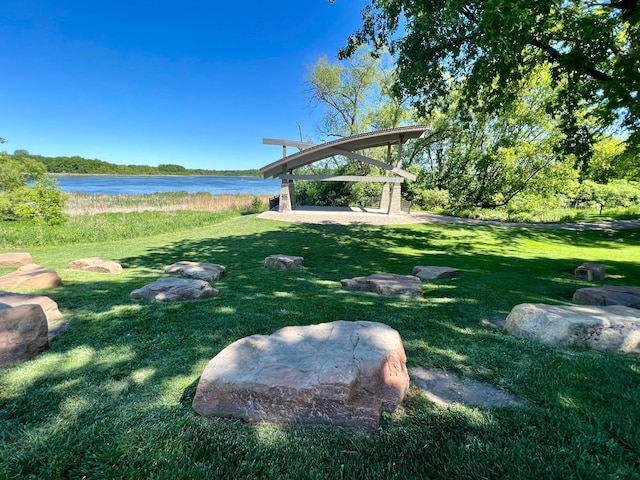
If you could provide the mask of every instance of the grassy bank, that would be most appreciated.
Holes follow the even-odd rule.
[[[424,224],[380,227],[288,224],[239,215],[198,222],[187,212],[173,212],[172,221],[183,226],[165,233],[161,230],[133,240],[109,240],[107,232],[99,240],[28,248],[37,263],[57,270],[66,284],[43,292],[57,301],[71,327],[45,353],[27,362],[0,370],[0,478],[351,478],[640,478],[640,359],[575,349],[561,350],[514,338],[486,322],[506,315],[514,305],[524,302],[569,303],[575,289],[589,284],[569,274],[584,260],[606,263],[610,284],[640,284],[640,231],[568,232],[514,228]],[[287,325],[320,323],[339,319],[381,321],[400,331],[410,366],[443,369],[496,385],[525,399],[526,407],[490,409],[435,405],[413,388],[400,412],[384,419],[378,432],[370,434],[338,428],[303,426],[248,425],[232,420],[201,418],[190,408],[196,385],[206,363],[229,343],[253,333],[267,334]],[[161,304],[130,300],[130,291],[162,276],[164,267],[181,259],[225,264],[229,274],[216,284],[221,296],[198,302]],[[345,292],[338,280],[376,272],[409,273],[414,265],[443,265],[461,268],[460,278],[424,284],[424,300],[405,300]],[[121,275],[109,276],[67,270],[68,261],[87,256],[100,256],[121,262],[125,269]],[[297,272],[265,271],[261,262],[272,252],[305,256],[306,270]],[[121,214],[124,223],[137,223],[140,213]],[[105,232],[115,227],[112,217],[105,217]]]

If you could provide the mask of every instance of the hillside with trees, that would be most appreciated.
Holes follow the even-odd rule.
[[[40,162],[45,165],[47,173],[54,174],[114,175],[201,175],[224,176],[259,176],[259,170],[220,170],[198,169],[189,169],[177,164],[161,164],[157,166],[139,165],[119,165],[96,159],[88,159],[78,156],[65,156],[49,157],[32,154],[25,150],[16,150],[12,156],[18,158],[29,158]]]

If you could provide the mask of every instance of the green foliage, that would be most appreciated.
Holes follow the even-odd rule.
[[[640,8],[637,1],[606,2],[513,0],[508,2],[480,0],[439,0],[427,2],[420,0],[373,0],[362,12],[364,25],[349,38],[347,47],[340,52],[342,58],[352,55],[362,44],[370,44],[376,52],[388,49],[398,57],[396,91],[403,96],[414,97],[416,105],[423,111],[447,104],[451,93],[461,80],[464,106],[471,108],[482,108],[487,112],[504,112],[518,95],[521,82],[526,79],[541,65],[551,64],[554,89],[553,111],[562,116],[566,147],[579,157],[578,151],[587,149],[593,135],[575,115],[587,108],[592,119],[600,125],[622,129],[629,134],[629,144],[637,150],[640,145],[640,103],[638,99],[638,65],[640,61]]]
[[[266,208],[260,197],[254,195],[251,204],[251,212],[254,213],[259,213],[264,212]]]
[[[64,206],[67,196],[58,187],[55,181],[47,178],[45,165],[29,157],[13,157],[6,154],[0,154],[0,221],[15,220],[33,220],[52,225],[58,225],[65,222],[67,217],[63,212]]]
[[[552,96],[549,73],[542,68],[536,75],[522,82],[519,97],[512,102],[507,113],[501,112],[488,113],[482,109],[468,110],[459,101],[459,95],[452,95],[449,107],[445,112],[433,112],[429,119],[433,130],[441,133],[417,144],[420,154],[413,157],[414,165],[421,165],[425,171],[419,173],[418,180],[413,192],[408,192],[412,200],[421,202],[422,190],[448,190],[450,207],[461,210],[472,207],[493,208],[507,205],[522,193],[552,198],[560,191],[568,188],[575,179],[574,157],[559,155],[556,148],[562,139],[557,118],[547,113],[546,107]]]

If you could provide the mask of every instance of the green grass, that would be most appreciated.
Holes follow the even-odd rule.
[[[570,275],[583,260],[606,263],[610,284],[640,285],[640,231],[569,232],[515,228],[428,224],[377,227],[285,224],[247,216],[204,221],[187,226],[180,212],[173,217],[183,227],[134,239],[110,240],[107,232],[100,241],[28,247],[36,262],[59,272],[65,285],[42,292],[57,301],[71,327],[37,358],[0,370],[0,478],[303,478],[315,479],[338,478],[640,478],[640,359],[577,349],[559,350],[517,338],[483,324],[521,302],[569,303],[576,288],[591,285]],[[229,343],[253,333],[268,334],[286,325],[320,323],[339,319],[381,321],[400,331],[410,366],[445,369],[505,388],[526,400],[527,407],[490,409],[463,406],[443,407],[430,402],[413,388],[401,410],[383,421],[376,434],[319,426],[248,425],[238,421],[201,418],[190,408],[197,382],[206,363]],[[221,296],[197,302],[162,304],[129,299],[130,291],[160,277],[165,266],[181,259],[225,264],[229,274],[216,284]],[[441,265],[461,268],[460,278],[424,284],[424,300],[402,300],[342,290],[339,279],[377,272],[408,274],[414,265]],[[113,276],[67,270],[68,261],[94,255],[121,262],[125,271]],[[281,272],[263,269],[263,259],[274,252],[305,256],[305,271]]]

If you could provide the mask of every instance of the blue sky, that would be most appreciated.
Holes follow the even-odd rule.
[[[322,112],[311,108],[304,84],[305,75],[323,54],[334,60],[337,50],[345,45],[347,36],[360,26],[360,12],[368,2],[361,0],[248,1],[224,2],[186,0],[182,2],[126,0],[97,1],[75,0],[4,0],[0,9],[0,136],[9,141],[1,147],[11,153],[18,148],[46,156],[82,156],[119,164],[156,165],[170,162],[190,168],[225,169],[258,168],[280,158],[281,147],[261,145],[263,137],[299,140],[299,125],[304,135],[312,135],[318,142],[316,126],[320,124]]]

